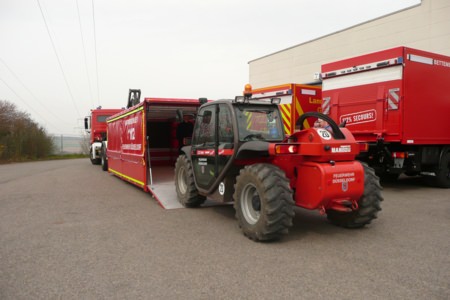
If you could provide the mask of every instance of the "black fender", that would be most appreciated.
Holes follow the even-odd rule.
[[[190,161],[191,159],[191,152],[192,146],[183,146],[181,149],[182,154],[186,155],[186,156]]]
[[[270,143],[266,141],[250,141],[242,144],[239,148],[236,155],[236,159],[246,159],[258,157],[269,157],[269,147]]]

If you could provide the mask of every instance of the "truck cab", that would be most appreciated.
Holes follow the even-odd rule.
[[[121,111],[121,109],[103,109],[100,107],[91,110],[91,115],[84,118],[84,122],[85,130],[90,135],[89,144],[89,156],[92,164],[100,164],[101,160],[101,153],[102,141],[106,141],[106,119],[111,116]]]

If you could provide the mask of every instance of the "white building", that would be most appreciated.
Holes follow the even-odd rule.
[[[405,46],[442,54],[450,56],[450,0],[422,0],[420,4],[346,29],[311,41],[294,46],[249,62],[249,81],[254,88],[290,83],[313,83],[320,84],[320,80],[315,78],[314,74],[319,73],[322,64],[350,57],[399,46]]]

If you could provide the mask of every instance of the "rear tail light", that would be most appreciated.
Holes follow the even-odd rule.
[[[359,148],[360,152],[368,152],[369,148],[369,144],[367,143],[359,143]]]
[[[407,158],[407,156],[405,152],[392,152],[392,158],[400,158],[404,159],[406,156]]]
[[[278,154],[293,154],[298,152],[298,145],[286,144],[284,145],[276,145],[275,148],[275,153]]]

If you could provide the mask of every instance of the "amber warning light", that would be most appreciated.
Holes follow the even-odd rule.
[[[244,90],[243,95],[246,97],[250,98],[252,95],[252,86],[250,84],[246,84]]]

